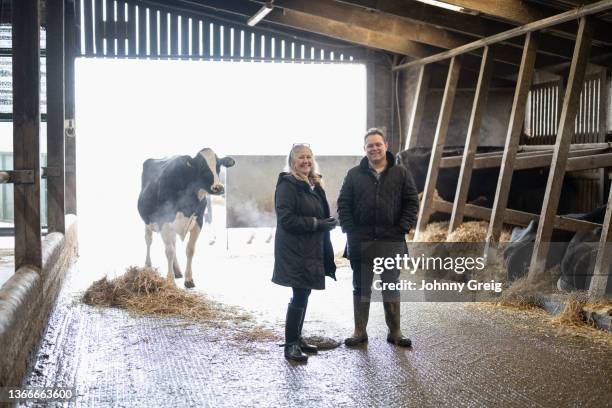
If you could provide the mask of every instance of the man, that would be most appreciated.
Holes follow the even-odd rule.
[[[415,224],[419,205],[417,192],[412,177],[406,168],[395,164],[395,157],[388,149],[388,144],[384,134],[380,129],[373,128],[367,131],[364,138],[364,148],[366,155],[357,166],[349,170],[345,179],[338,198],[338,207],[339,219],[342,229],[347,235],[347,245],[344,256],[349,258],[353,274],[353,295],[355,330],[352,336],[345,340],[346,346],[355,346],[367,342],[368,338],[366,328],[368,320],[373,278],[373,257],[393,257],[407,253],[405,236]],[[403,335],[400,328],[400,304],[398,291],[383,290],[385,318],[389,330],[387,341],[399,346],[411,347],[411,340]],[[399,270],[386,270],[381,276],[383,282],[398,282]]]

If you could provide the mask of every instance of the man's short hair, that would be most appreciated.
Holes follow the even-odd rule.
[[[372,128],[368,129],[364,137],[364,144],[365,144],[368,137],[374,135],[380,135],[383,139],[385,143],[387,143],[387,139],[382,129],[373,127],[375,128]]]

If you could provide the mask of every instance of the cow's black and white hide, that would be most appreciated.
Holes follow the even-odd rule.
[[[218,158],[212,149],[204,148],[193,157],[187,156],[177,156],[161,159],[147,159],[143,165],[141,192],[138,199],[138,211],[145,224],[145,241],[147,246],[145,265],[151,266],[150,250],[153,232],[160,232],[164,243],[168,266],[167,280],[175,285],[174,278],[183,277],[176,256],[175,244],[177,234],[183,240],[189,234],[186,251],[187,263],[185,274],[185,287],[190,288],[194,287],[192,272],[192,261],[197,240],[202,228],[207,194],[219,195],[224,193],[224,187],[219,178],[220,166],[231,167],[236,162],[230,157]]]
[[[517,170],[513,174],[507,208],[533,213],[540,213],[548,177],[548,168],[536,169]],[[473,169],[467,201],[478,205],[490,208],[493,206],[499,174],[499,168]],[[400,152],[397,158],[398,163],[403,165],[410,170],[419,194],[424,190],[432,148],[417,147]],[[436,187],[439,196],[446,201],[453,202],[455,197],[460,169],[459,167],[439,169]],[[575,197],[577,189],[574,180],[567,177],[564,180],[558,213],[562,214],[570,212],[573,204],[571,199]],[[458,156],[463,155],[464,146],[446,146],[443,151],[443,157]],[[502,152],[504,147],[490,146],[478,146],[477,153]]]
[[[578,286],[574,286],[575,289],[585,289],[584,282],[585,269],[581,267],[585,260],[583,252],[588,248],[593,249],[593,244],[586,244],[592,240],[598,241],[600,229],[596,227],[594,231],[574,233],[569,231],[553,230],[549,252],[546,264],[546,269],[561,264],[561,278],[565,283],[577,282],[578,275],[584,275]],[[510,243],[504,248],[503,256],[509,280],[515,280],[527,274],[530,263],[537,231],[538,223],[533,221],[525,228],[517,227],[513,229]],[[605,207],[600,207],[590,212],[582,214],[569,214],[564,216],[595,223],[602,223],[605,215]],[[592,269],[586,274],[589,282]],[[581,264],[576,263],[581,259]]]

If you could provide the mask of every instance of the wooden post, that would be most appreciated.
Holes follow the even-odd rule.
[[[490,247],[496,245],[500,236],[503,224],[503,215],[506,208],[513,172],[515,159],[522,132],[527,100],[532,80],[536,56],[537,44],[536,33],[527,33],[521,63],[519,70],[505,145],[492,212],[486,239],[486,254]]]
[[[440,164],[446,137],[452,113],[457,85],[460,71],[460,57],[453,57],[450,64],[443,97],[430,159],[423,197],[420,206],[415,239],[418,239],[418,235],[425,230],[430,217]]]
[[[610,189],[610,195],[608,198],[607,207],[602,229],[600,240],[600,247],[596,257],[594,272],[590,283],[589,294],[592,298],[600,298],[604,296],[606,292],[609,272],[612,261],[612,252],[610,246],[612,239],[612,230],[611,226],[612,220],[612,189]]]
[[[75,5],[74,0],[67,0],[66,4],[65,23],[65,48],[64,59],[65,63],[64,68],[65,116],[66,123],[65,130],[65,212],[77,215],[76,184],[76,172],[75,174],[76,160],[75,129],[75,74],[76,39],[77,33],[75,15]]]
[[[13,130],[14,170],[29,170],[33,172],[33,183],[14,184],[15,259],[15,267],[17,271],[21,266],[28,264],[41,268],[40,170],[39,130],[40,126],[40,13],[38,0],[21,0],[13,3],[12,27],[13,61]]]
[[[464,210],[468,195],[474,162],[474,158],[480,138],[480,129],[486,108],[487,103],[489,86],[492,75],[493,67],[493,53],[488,45],[484,50],[476,89],[473,104],[463,156],[453,208],[448,233],[449,235],[463,222]]]
[[[408,149],[416,146],[419,131],[421,124],[429,86],[430,76],[428,65],[422,65],[419,69],[415,96],[414,97],[414,101],[411,109],[410,120],[406,140],[404,145],[404,149]]]
[[[546,261],[550,245],[550,241],[562,186],[563,179],[565,175],[569,149],[573,133],[573,129],[579,102],[579,97],[583,86],[593,30],[588,17],[583,17],[580,21],[574,53],[571,64],[556,141],[539,223],[529,271],[528,279],[532,281],[545,270]]]
[[[65,136],[64,99],[64,0],[48,0],[47,15],[47,56],[46,60],[47,68],[47,166],[49,170],[47,178],[48,200],[48,231],[65,233],[64,160],[64,140]]]

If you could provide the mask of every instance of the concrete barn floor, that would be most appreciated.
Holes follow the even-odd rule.
[[[360,349],[349,349],[343,346],[311,356],[307,364],[293,364],[284,360],[278,341],[248,342],[228,338],[222,330],[174,319],[133,316],[122,310],[92,308],[78,302],[78,294],[96,278],[96,263],[83,256],[72,269],[24,384],[47,387],[75,386],[78,394],[76,405],[90,407],[208,406],[215,407],[341,406],[354,407],[455,407],[468,406],[599,407],[612,406],[612,351],[587,339],[560,335],[557,329],[533,315],[461,303],[402,303],[402,328],[415,342],[412,350],[399,349],[385,342],[386,329],[381,304],[373,304],[370,317],[368,346]],[[253,313],[257,321],[281,335],[289,290],[270,283],[273,260],[270,255],[230,256],[220,251],[208,254],[204,268],[203,253],[194,273],[196,288],[225,303],[239,306]],[[328,290],[313,292],[304,329],[305,335],[322,335],[341,340],[352,330],[350,269],[340,268],[338,282],[327,281]]]

